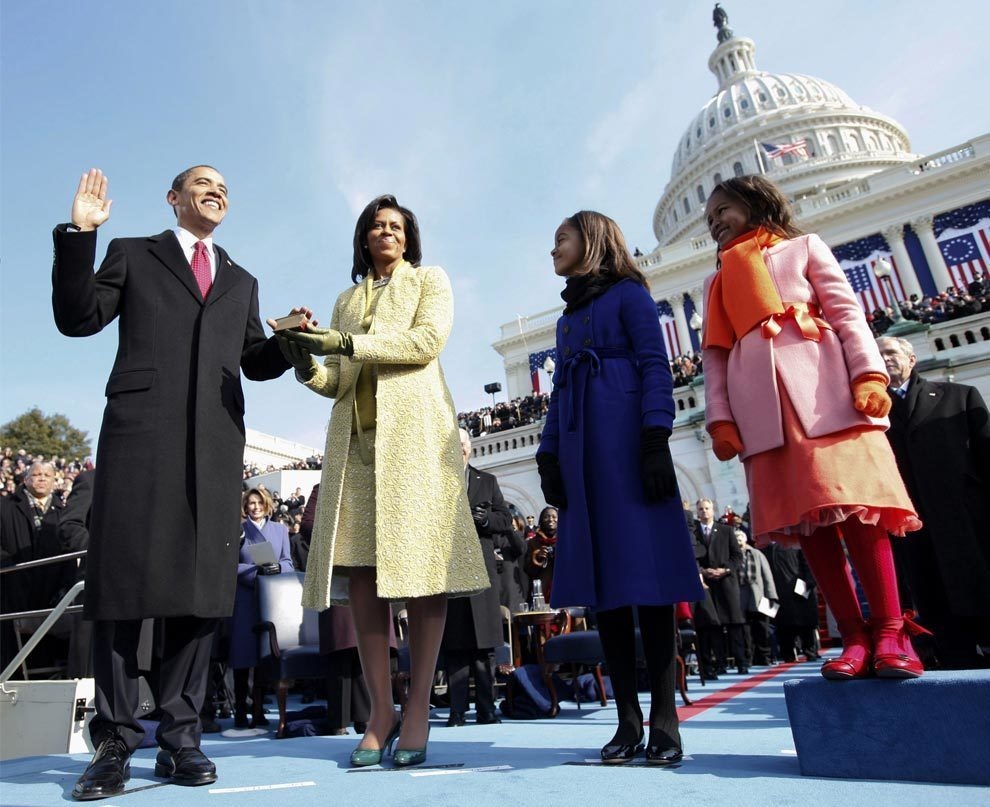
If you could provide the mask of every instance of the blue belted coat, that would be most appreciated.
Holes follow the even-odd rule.
[[[646,502],[640,470],[640,436],[643,426],[673,427],[674,411],[672,377],[663,342],[656,305],[646,288],[629,279],[618,282],[597,298],[557,320],[557,359],[553,390],[539,450],[559,457],[568,506],[559,510],[558,536],[551,606],[588,606],[602,611],[628,605],[658,605],[700,600],[703,594],[679,493],[659,503]]]

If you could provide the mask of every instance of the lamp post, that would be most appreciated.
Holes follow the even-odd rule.
[[[696,309],[692,314],[689,321],[689,327],[697,333],[700,345],[700,332],[703,326],[703,319]]]
[[[548,355],[543,362],[542,367],[548,375],[550,382],[551,390],[552,388],[552,384],[553,374],[555,370],[555,363],[553,359]]]
[[[703,318],[696,309],[692,314],[689,320],[689,327],[695,331],[697,340],[700,348],[701,342],[701,333],[703,326]],[[696,372],[690,381],[688,386],[695,387],[703,383],[703,371],[701,372]]]
[[[892,323],[884,335],[897,336],[928,330],[928,326],[916,321],[909,320],[903,317],[899,303],[895,296],[892,278],[893,267],[887,259],[881,257],[876,261],[873,272],[882,285],[885,279],[890,291],[893,312]]]

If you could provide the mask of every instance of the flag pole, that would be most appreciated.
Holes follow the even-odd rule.
[[[759,169],[761,174],[766,174],[766,169],[764,164],[760,147],[755,137],[753,141],[756,152]]]

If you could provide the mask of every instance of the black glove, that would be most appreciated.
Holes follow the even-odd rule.
[[[489,505],[482,503],[472,506],[472,515],[477,528],[482,528],[488,526],[489,516]]]
[[[541,452],[536,455],[536,459],[541,482],[541,488],[545,500],[549,505],[560,508],[566,508],[567,502],[563,480],[558,459],[555,455],[548,452]]]
[[[258,566],[258,574],[267,576],[280,574],[281,570],[280,564],[276,562],[272,562],[270,563],[265,563]]]
[[[648,502],[659,502],[677,494],[677,481],[668,442],[671,432],[663,426],[644,427],[641,433],[640,456],[644,490]]]

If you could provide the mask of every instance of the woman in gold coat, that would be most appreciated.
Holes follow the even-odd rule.
[[[453,303],[449,278],[439,266],[422,267],[419,231],[414,214],[388,195],[373,200],[358,218],[354,239],[353,285],[338,297],[328,330],[307,323],[294,330],[278,332],[283,351],[296,368],[297,378],[315,392],[334,399],[327,439],[319,502],[307,567],[303,605],[323,610],[340,597],[337,578],[347,578],[362,666],[371,698],[371,716],[360,744],[351,755],[352,766],[376,765],[398,737],[393,762],[401,767],[425,761],[428,735],[429,699],[445,619],[448,594],[469,595],[489,586],[466,495],[454,406],[438,360],[452,325]],[[389,672],[389,600],[407,601],[412,681],[403,719],[394,713]],[[327,356],[321,365],[311,355]]]

